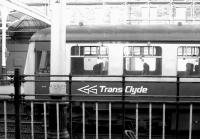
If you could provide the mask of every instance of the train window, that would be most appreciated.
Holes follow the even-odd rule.
[[[36,73],[50,73],[50,51],[36,51]]]
[[[191,76],[200,75],[200,45],[199,47],[195,46],[182,46],[178,48],[178,53],[177,51],[178,59],[178,66],[177,68],[179,77],[180,76]]]
[[[104,46],[73,46],[71,49],[71,73],[75,75],[107,75],[108,73],[108,48]]]
[[[162,55],[161,47],[157,46],[128,46],[124,48],[124,73],[127,75],[161,75]]]

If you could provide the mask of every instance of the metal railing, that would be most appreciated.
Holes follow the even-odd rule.
[[[83,80],[77,81],[71,76],[64,81],[58,80],[53,82],[66,82],[67,86],[66,88],[67,94],[60,95],[40,94],[21,94],[21,83],[28,81],[28,80],[24,79],[25,76],[20,74],[18,70],[16,70],[14,75],[11,76],[11,82],[14,83],[14,94],[1,94],[8,97],[0,97],[0,124],[0,138],[8,139],[12,138],[19,139],[28,138],[33,139],[37,139],[41,138],[46,139],[54,138],[59,139],[68,138],[73,139],[80,138],[84,139],[91,138],[99,139],[103,138],[116,139],[126,139],[124,132],[126,130],[130,130],[134,131],[136,139],[149,138],[149,139],[156,138],[177,138],[186,138],[191,139],[200,137],[199,131],[200,127],[200,107],[200,96],[180,96],[180,79],[178,78],[174,81],[168,81],[168,83],[175,84],[177,94],[172,96],[162,95],[136,95],[132,96],[126,94],[126,86],[127,84],[126,77],[122,76],[121,81],[106,81],[106,83],[115,82],[121,84],[121,93],[114,95],[89,94],[83,92],[88,90],[88,88],[82,88],[82,94],[74,94],[74,83],[86,82]],[[30,80],[29,82],[45,82],[45,80]],[[34,96],[36,98],[27,98],[30,96]],[[155,81],[153,82],[160,83],[160,81]],[[97,81],[88,81],[93,82],[97,83]],[[93,87],[93,83],[89,88]]]

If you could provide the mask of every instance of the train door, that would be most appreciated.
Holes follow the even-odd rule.
[[[50,79],[49,74],[50,76],[50,53],[49,49],[47,49],[48,47],[43,46],[45,45],[37,45],[35,46],[39,46],[41,47],[36,47],[35,52],[35,76],[36,74],[35,80],[36,78],[35,87],[35,91],[36,95],[39,94],[49,94]]]

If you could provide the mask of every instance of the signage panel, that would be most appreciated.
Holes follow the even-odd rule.
[[[122,96],[123,94],[123,87],[121,82],[105,82],[107,81],[101,82],[91,82],[87,81],[89,82],[72,82],[72,95],[78,96],[76,95],[85,96],[103,96],[101,97],[107,96],[119,97],[121,100],[122,98],[118,96]],[[125,95],[128,99],[132,99],[136,98],[133,96],[167,96],[176,96],[176,92],[177,88],[176,87],[176,83],[149,83],[145,83],[139,82],[141,83],[131,82],[126,82],[124,87]]]

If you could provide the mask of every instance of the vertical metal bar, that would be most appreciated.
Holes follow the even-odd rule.
[[[112,106],[110,101],[109,103],[109,139],[111,139],[111,135],[112,127],[111,129],[112,124],[111,120],[112,122]]]
[[[96,103],[96,139],[98,139],[98,103]]]
[[[83,135],[83,139],[85,139],[85,102],[83,102],[82,105],[82,113],[83,117],[82,115],[83,127],[82,126],[83,130],[82,128]]]
[[[136,132],[136,139],[138,139],[138,102],[136,105],[136,130],[135,128]]]
[[[21,139],[20,122],[21,124],[20,119],[20,89],[21,83],[20,78],[21,78],[20,74],[20,70],[19,69],[15,69],[14,80],[14,89],[15,93],[14,97],[15,113],[15,139]]]
[[[8,13],[9,15],[9,10],[8,8],[3,6],[3,8],[2,6],[0,10],[1,12],[1,19],[2,27],[1,31],[2,29],[1,33],[2,37],[1,36],[1,41],[2,49],[1,47],[2,54],[1,52],[2,57],[1,62],[2,70],[3,74],[6,74],[6,51],[7,49],[6,44],[7,46],[6,40],[6,36],[7,26],[6,28]],[[6,78],[4,77],[3,77],[4,79]]]
[[[4,127],[5,139],[7,139],[7,103],[8,102],[4,101]]]
[[[70,120],[70,130],[69,128],[70,132],[69,130],[70,134],[70,139],[72,139],[72,127],[73,129],[72,124],[72,94],[71,90],[72,82],[72,77],[70,73],[69,78],[69,88],[68,86],[69,90],[68,89],[69,93],[69,104],[70,114],[69,112]]]
[[[44,111],[44,127],[45,139],[47,139],[47,122],[46,109],[46,103],[44,101],[43,105]]]
[[[194,14],[195,16],[195,10],[194,12],[195,7],[195,3],[194,0],[192,0],[192,23],[194,24],[195,19]]]
[[[45,15],[48,16],[48,4],[47,0],[45,0]]]
[[[151,139],[152,135],[152,104],[150,102],[149,107],[149,139]]]
[[[33,101],[31,101],[31,135],[32,139],[34,139],[34,108]]]
[[[124,139],[125,123],[125,76],[122,76],[122,89],[123,87],[122,96],[122,125],[123,123],[122,128],[123,126],[122,133],[122,139]]]
[[[192,123],[193,117],[192,119],[193,113],[193,104],[190,104],[190,115],[189,119],[190,117],[189,122],[189,139],[192,139]]]
[[[165,120],[166,110],[166,106],[167,105],[163,104],[163,117],[162,121],[163,119],[162,124],[163,122],[162,127],[162,139],[165,139]]]
[[[179,91],[180,83],[180,79],[177,75],[177,90],[176,103],[176,129],[175,133],[176,135],[176,139],[178,139],[179,129]]]
[[[150,24],[150,0],[148,0],[148,24]]]
[[[59,124],[59,103],[57,101],[56,105],[56,109],[57,123],[57,139],[60,139],[60,133],[59,130],[60,132],[59,126],[60,122]]]

